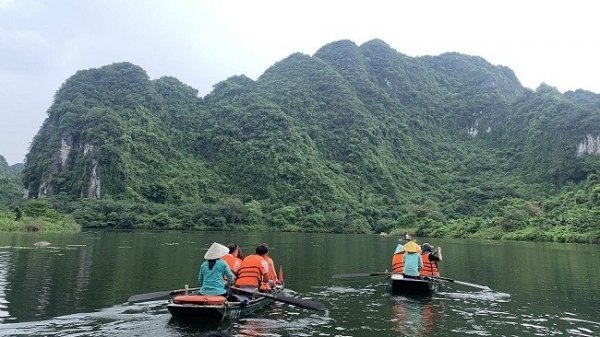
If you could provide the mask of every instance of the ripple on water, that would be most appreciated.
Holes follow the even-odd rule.
[[[479,291],[477,292],[438,292],[438,296],[444,297],[452,299],[472,300],[479,301],[509,302],[510,294],[500,292],[486,291]]]

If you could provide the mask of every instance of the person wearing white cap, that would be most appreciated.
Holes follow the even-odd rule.
[[[200,287],[199,293],[203,295],[209,295],[218,296],[227,294],[227,290],[225,287],[224,279],[226,276],[227,282],[227,287],[231,286],[235,279],[234,275],[226,262],[220,258],[229,253],[229,249],[225,246],[218,243],[214,242],[204,256],[205,261],[201,264],[198,279]]]

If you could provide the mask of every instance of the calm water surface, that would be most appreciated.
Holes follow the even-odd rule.
[[[0,336],[198,336],[210,330],[223,330],[234,336],[482,336],[600,336],[600,245],[586,245],[435,239],[430,243],[443,247],[444,260],[440,266],[443,276],[491,287],[491,292],[454,283],[445,283],[433,297],[390,296],[386,276],[345,279],[331,279],[334,274],[357,272],[382,272],[388,269],[398,238],[373,235],[353,235],[274,233],[187,232],[85,232],[76,234],[0,233]],[[248,255],[258,243],[268,242],[276,266],[282,265],[288,290],[286,295],[310,299],[324,303],[328,308],[323,313],[279,303],[249,317],[229,321],[213,326],[201,326],[172,319],[165,306],[166,299],[128,305],[127,298],[134,294],[182,288],[186,284],[194,286],[203,254],[213,241],[224,243],[237,242]],[[52,244],[45,248],[36,248],[33,244],[44,239]]]

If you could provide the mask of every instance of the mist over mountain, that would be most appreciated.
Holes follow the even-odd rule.
[[[210,94],[201,98],[195,89],[170,76],[151,80],[143,69],[131,63],[117,63],[98,68],[78,71],[59,88],[45,121],[32,143],[21,177],[30,198],[60,199],[63,211],[72,213],[83,226],[126,228],[260,229],[347,232],[362,232],[413,229],[421,234],[466,237],[476,235],[496,237],[533,228],[559,228],[586,236],[577,240],[595,241],[600,237],[596,219],[600,221],[598,173],[600,166],[600,95],[582,90],[563,93],[545,83],[534,91],[524,88],[510,68],[490,64],[481,57],[452,53],[436,56],[410,57],[398,52],[379,39],[359,45],[345,39],[325,45],[312,56],[296,53],[274,64],[255,81],[241,74],[217,83]]]

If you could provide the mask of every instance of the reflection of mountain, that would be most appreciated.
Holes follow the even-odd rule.
[[[393,297],[394,305],[393,310],[395,323],[394,330],[402,334],[402,336],[430,336],[433,330],[435,310],[432,298],[417,299],[402,297]]]
[[[12,322],[20,322],[58,316],[65,314],[78,312],[78,309],[90,302],[90,298],[85,298],[91,282],[93,246],[61,246],[57,243],[58,237],[50,238],[54,245],[44,248],[36,248],[29,242],[28,237],[16,235],[7,250],[0,251],[0,297],[0,323],[4,316]]]
[[[7,276],[9,268],[9,254],[5,252],[0,252],[0,322],[4,322],[4,319],[10,317],[7,306],[8,302],[6,299],[6,291],[8,283],[7,280]]]

